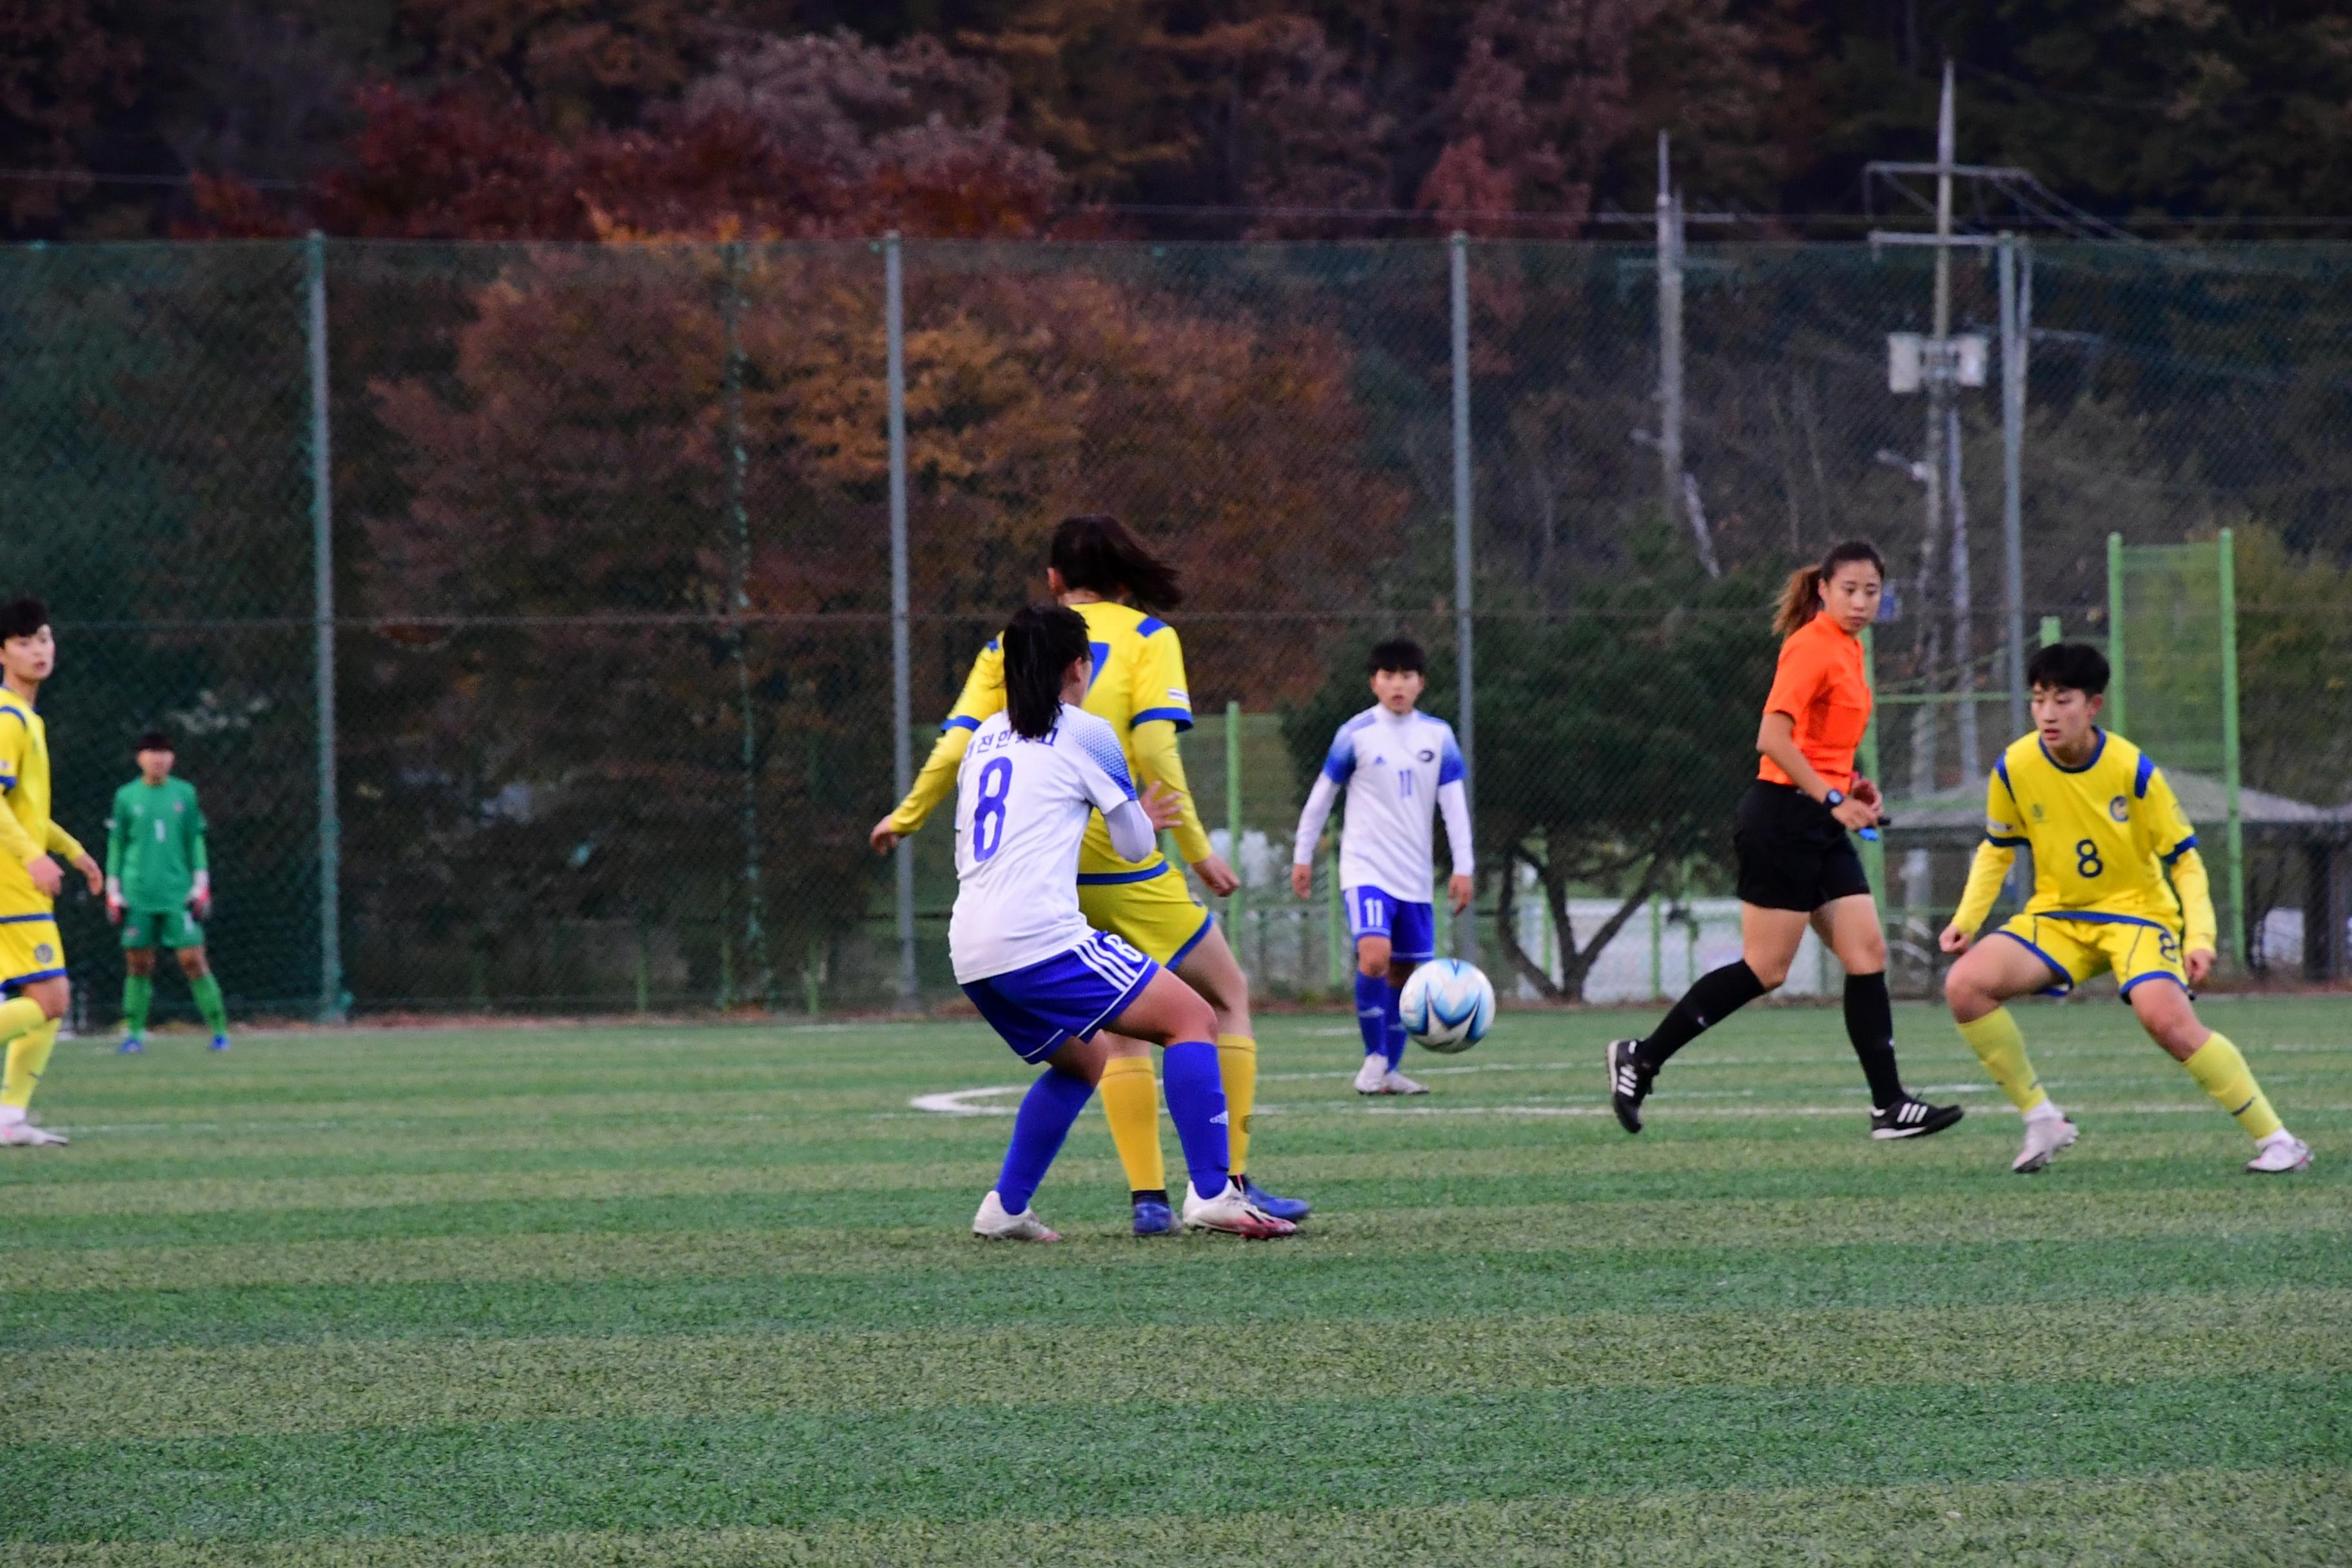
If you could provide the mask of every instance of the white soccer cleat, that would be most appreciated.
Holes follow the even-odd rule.
[[[1248,1238],[1267,1239],[1294,1236],[1297,1228],[1294,1223],[1275,1217],[1249,1202],[1239,1184],[1229,1181],[1223,1191],[1213,1198],[1203,1198],[1193,1185],[1187,1185],[1181,1222],[1185,1230],[1205,1230],[1232,1234]]]
[[[2311,1163],[2311,1151],[2307,1145],[2283,1128],[2259,1142],[2256,1156],[2243,1167],[2250,1173],[2282,1173],[2307,1168]]]
[[[1386,1073],[1384,1092],[1393,1095],[1418,1095],[1431,1092],[1426,1086],[1391,1068]]]
[[[1009,1214],[1004,1208],[996,1191],[991,1190],[986,1195],[972,1222],[973,1235],[983,1239],[1033,1242],[1058,1242],[1062,1237],[1040,1220],[1032,1209],[1025,1209],[1018,1215]]]
[[[2048,1166],[2058,1152],[2071,1146],[2078,1137],[2078,1128],[2061,1115],[2026,1118],[2023,1147],[2012,1164],[2012,1171],[2018,1173],[2034,1173]]]
[[[0,1125],[0,1146],[26,1147],[47,1146],[66,1146],[70,1141],[65,1136],[36,1126],[26,1120]]]
[[[1389,1086],[1391,1074],[1383,1056],[1376,1054],[1367,1056],[1354,1080],[1354,1087],[1357,1092],[1363,1095],[1378,1095],[1394,1092]]]

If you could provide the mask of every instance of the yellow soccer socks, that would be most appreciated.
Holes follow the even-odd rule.
[[[1232,1034],[1220,1034],[1216,1044],[1228,1118],[1229,1169],[1238,1179],[1246,1173],[1257,1075],[1257,1047],[1254,1037]]]
[[[2002,1092],[2021,1112],[2029,1112],[2050,1100],[2026,1055],[2022,1034],[2007,1008],[1999,1007],[1976,1021],[1958,1024],[1958,1031]]]
[[[1152,1062],[1148,1056],[1114,1058],[1105,1066],[1098,1087],[1113,1140],[1131,1192],[1164,1192],[1167,1179],[1160,1131],[1160,1097]]]
[[[21,1121],[52,1053],[58,1029],[58,1021],[44,1019],[35,1027],[17,1036],[6,1047],[5,1078],[0,1078],[0,1122]]]
[[[2256,1082],[2237,1047],[2217,1031],[2181,1064],[2200,1086],[2258,1142],[2280,1130],[2282,1122]]]

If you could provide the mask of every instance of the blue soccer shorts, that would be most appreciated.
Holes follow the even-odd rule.
[[[1022,1060],[1033,1064],[1045,1060],[1070,1038],[1089,1039],[1142,993],[1161,966],[1119,936],[1096,931],[1084,942],[1060,954],[1026,967],[964,984],[962,988],[984,1017]]]
[[[1399,900],[1379,887],[1364,886],[1343,889],[1349,919],[1351,941],[1372,935],[1385,938],[1390,942],[1391,962],[1419,963],[1435,957],[1435,931],[1433,902]]]

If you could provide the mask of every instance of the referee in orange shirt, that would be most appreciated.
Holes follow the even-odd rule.
[[[1735,833],[1743,957],[1698,979],[1646,1038],[1612,1041],[1606,1055],[1613,1110],[1629,1133],[1642,1131],[1642,1106],[1658,1072],[1677,1049],[1748,1003],[1783,984],[1810,923],[1846,970],[1843,1018],[1873,1094],[1872,1137],[1896,1140],[1934,1133],[1961,1120],[1959,1106],[1931,1106],[1903,1089],[1895,1059],[1884,935],[1872,893],[1849,833],[1874,827],[1881,819],[1876,785],[1853,773],[1854,754],[1874,707],[1859,634],[1877,615],[1885,574],[1882,556],[1867,541],[1835,545],[1821,563],[1790,575],[1774,622],[1783,641],[1758,737],[1759,773],[1738,805]]]

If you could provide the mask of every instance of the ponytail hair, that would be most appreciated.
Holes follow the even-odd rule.
[[[1820,610],[1820,593],[1822,584],[1833,576],[1840,566],[1859,562],[1868,563],[1885,579],[1885,561],[1876,547],[1865,540],[1850,540],[1833,546],[1819,563],[1792,572],[1785,582],[1775,614],[1773,625],[1776,635],[1784,639],[1807,625]]]
[[[1144,609],[1161,610],[1176,607],[1184,599],[1178,571],[1151,553],[1125,525],[1108,514],[1083,514],[1066,518],[1055,531],[1048,563],[1060,574],[1066,588],[1090,591],[1108,599],[1122,599]]]
[[[1009,725],[1018,736],[1040,740],[1051,732],[1059,718],[1065,675],[1074,662],[1091,658],[1087,624],[1077,613],[1066,607],[1032,605],[1018,611],[1002,634],[1004,685]]]

